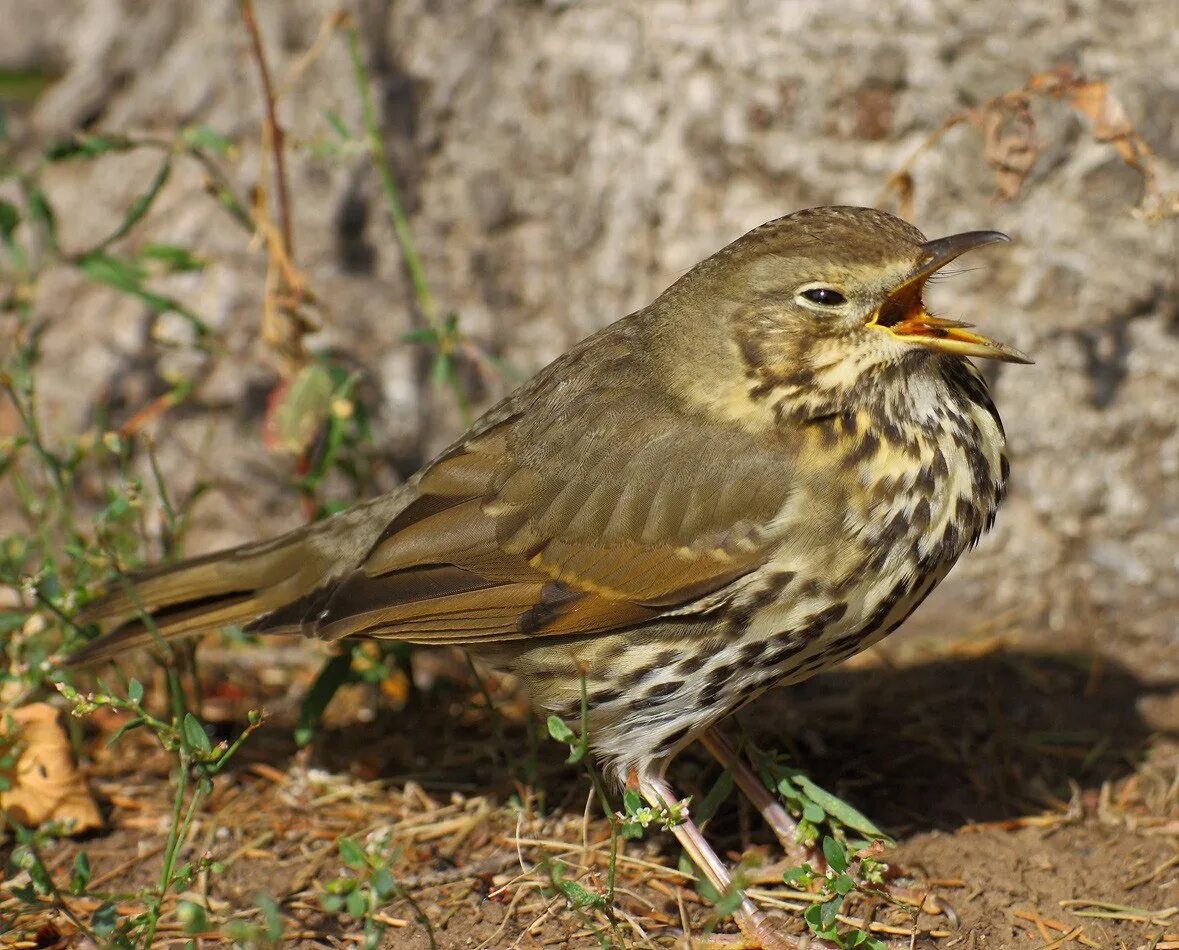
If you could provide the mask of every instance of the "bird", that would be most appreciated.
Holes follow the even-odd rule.
[[[772,687],[794,684],[878,642],[902,623],[993,523],[1010,473],[1002,421],[974,358],[1031,363],[1025,353],[926,310],[922,294],[928,280],[960,255],[1009,238],[989,229],[929,240],[916,227],[885,211],[845,205],[802,209],[756,227],[682,274],[651,303],[590,335],[507,396],[399,488],[284,535],[141,571],[95,596],[76,619],[101,631],[67,661],[90,665],[131,649],[235,624],[254,633],[300,635],[328,641],[367,638],[463,647],[481,666],[519,676],[539,709],[588,728],[588,743],[605,772],[656,808],[680,801],[667,777],[668,764],[697,739],[725,766],[787,847],[791,817],[718,730],[718,723]],[[733,876],[687,812],[680,812],[671,831],[719,894],[733,887]],[[746,937],[768,948],[801,946],[747,897],[733,915]]]

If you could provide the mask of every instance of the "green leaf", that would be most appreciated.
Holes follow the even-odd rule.
[[[13,244],[13,235],[21,220],[21,216],[16,206],[5,200],[0,199],[0,238],[6,246]]]
[[[809,863],[786,870],[783,874],[783,882],[788,885],[802,888],[806,888],[810,884],[814,877],[814,872]]]
[[[38,893],[46,896],[54,891],[52,880],[44,864],[34,856],[25,867]]]
[[[278,400],[268,415],[275,440],[281,448],[294,454],[304,452],[320,432],[329,416],[334,394],[334,382],[328,369],[322,363],[311,363],[300,370],[281,392]]]
[[[83,158],[94,158],[110,152],[127,151],[136,147],[134,142],[123,137],[95,135],[78,135],[71,138],[53,143],[45,150],[45,157],[52,162]]]
[[[111,256],[101,252],[96,251],[79,256],[77,260],[78,266],[89,279],[124,291],[137,291],[141,289],[141,282],[146,276],[145,271],[137,265]]]
[[[91,871],[87,853],[81,849],[75,856],[70,883],[70,890],[73,895],[83,895],[91,877]]]
[[[829,930],[833,927],[844,900],[842,896],[838,896],[820,905],[820,924],[823,930]]]
[[[171,272],[189,272],[200,271],[205,268],[205,261],[197,257],[188,249],[178,245],[166,243],[148,243],[139,252],[137,257],[141,260],[148,260],[160,262]]]
[[[325,109],[322,113],[325,119],[336,134],[341,139],[347,141],[353,138],[352,134],[347,128],[338,114],[335,110]]]
[[[814,935],[831,942],[838,946],[843,946],[842,941],[834,927],[835,917],[838,912],[838,905],[842,902],[843,898],[835,898],[836,905],[832,914],[832,901],[819,904],[813,904],[804,912],[803,917]]]
[[[266,938],[276,943],[283,937],[283,926],[278,906],[275,900],[266,893],[258,893],[255,898],[255,903],[262,912],[265,923]]]
[[[211,753],[212,749],[208,735],[199,720],[190,713],[185,713],[182,723],[184,737],[190,748],[202,754],[207,755]]]
[[[31,885],[24,886],[10,885],[8,889],[15,896],[24,903],[32,905],[39,906],[39,902],[36,889]]]
[[[328,659],[324,664],[301,704],[298,722],[294,731],[294,739],[298,745],[305,746],[311,741],[318,727],[325,709],[340,687],[351,678],[352,655],[350,650],[346,650]]]
[[[719,807],[730,794],[733,787],[733,777],[731,772],[725,768],[720,774],[710,789],[693,810],[693,817],[697,824],[701,826],[714,815]]]
[[[826,820],[826,814],[823,808],[815,802],[811,801],[806,801],[803,806],[803,810],[802,815],[804,819],[816,825],[821,823]]]
[[[27,620],[29,615],[23,612],[9,611],[0,612],[0,635],[7,634],[22,627]]]
[[[569,744],[574,745],[579,741],[576,735],[561,718],[555,715],[549,715],[546,721],[548,732],[551,737],[557,741]]]
[[[625,840],[640,840],[644,835],[644,830],[641,824],[634,822],[623,822],[619,828],[619,834]]]
[[[579,883],[574,881],[559,879],[553,881],[560,891],[573,906],[581,908],[588,907],[605,907],[605,899],[603,895],[591,892]]]
[[[395,891],[397,886],[395,880],[387,867],[380,867],[373,874],[370,880],[370,884],[379,899],[383,900],[389,897]]]
[[[142,282],[147,276],[145,269],[134,263],[118,259],[99,251],[93,251],[74,257],[74,262],[87,277],[97,283],[105,284],[136,298],[155,313],[173,312],[185,318],[200,338],[211,336],[212,330],[202,319],[174,298],[153,292],[144,287]]]
[[[95,909],[90,918],[90,928],[99,936],[107,936],[115,930],[118,920],[118,912],[114,903],[108,900]]]
[[[195,126],[184,129],[181,135],[182,140],[188,148],[209,150],[223,156],[229,156],[233,150],[232,142],[220,134],[205,126]]]
[[[338,839],[338,847],[341,860],[348,867],[354,870],[360,870],[368,868],[368,861],[361,846],[352,838],[342,837]]]
[[[623,793],[624,812],[628,815],[633,815],[642,807],[643,803],[642,797],[638,791],[632,788],[627,788]]]
[[[835,893],[841,896],[846,896],[849,892],[855,888],[855,881],[846,873],[839,874],[832,882],[831,886]]]
[[[128,682],[128,698],[131,703],[138,705],[142,700],[144,693],[144,689],[141,683],[137,679],[133,678]]]
[[[130,205],[123,219],[114,231],[99,244],[99,248],[104,248],[126,235],[147,213],[170,176],[172,167],[171,160],[169,159],[163,162],[145,191],[136,197]]]
[[[368,902],[366,896],[360,889],[350,892],[345,901],[345,906],[349,914],[355,919],[360,920],[365,918],[368,907]]]
[[[204,907],[192,901],[179,901],[176,910],[176,914],[184,932],[191,934],[202,933],[209,929],[207,915]]]
[[[886,834],[858,810],[816,784],[800,772],[794,771],[791,777],[807,797],[822,807],[829,816],[844,825],[877,839],[890,840]]]
[[[447,382],[451,378],[453,371],[453,361],[451,356],[448,352],[439,351],[435,355],[432,365],[432,381],[437,385],[441,385]]]
[[[39,187],[29,188],[26,198],[26,207],[30,220],[36,222],[43,230],[47,241],[51,249],[56,250],[58,245],[56,217],[43,190]]]
[[[829,836],[824,836],[822,843],[822,851],[831,869],[837,873],[843,873],[848,866],[848,857],[841,843]]]
[[[805,804],[805,800],[800,792],[788,778],[783,777],[777,783],[777,790],[780,796],[790,804],[796,808],[801,810]]]

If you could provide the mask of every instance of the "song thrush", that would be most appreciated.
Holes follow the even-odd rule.
[[[80,618],[107,631],[70,659],[80,663],[109,657],[124,649],[237,623],[249,631],[323,638],[372,637],[464,647],[481,662],[521,676],[539,707],[576,720],[585,681],[590,743],[608,773],[632,781],[653,805],[677,800],[664,777],[668,762],[688,743],[702,738],[784,839],[790,819],[712,726],[770,687],[800,681],[876,642],[899,626],[993,521],[1008,473],[1001,421],[970,356],[1029,363],[1022,353],[924,311],[921,292],[928,277],[964,252],[1007,237],[990,230],[927,241],[916,228],[880,210],[822,206],[760,225],[687,272],[649,305],[582,341],[493,408],[403,487],[284,536],[142,572],[89,605]],[[674,832],[718,892],[731,885],[729,871],[689,820]],[[794,946],[746,899],[736,914],[742,930],[769,946]]]

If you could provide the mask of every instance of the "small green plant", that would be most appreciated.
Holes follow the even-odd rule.
[[[167,896],[188,889],[202,870],[220,870],[215,862],[206,857],[177,866],[180,844],[185,838],[200,804],[212,791],[212,779],[226,767],[245,741],[264,721],[260,712],[250,711],[247,726],[235,740],[212,744],[204,727],[192,713],[185,710],[178,675],[170,668],[169,684],[173,705],[171,720],[165,721],[151,714],[142,704],[144,690],[138,679],[129,680],[126,699],[105,690],[83,694],[70,685],[58,683],[59,692],[72,706],[72,714],[80,717],[104,707],[120,710],[132,716],[108,740],[108,747],[133,729],[146,728],[166,752],[175,757],[173,810],[159,878],[155,887],[138,895],[147,905],[145,911],[120,923],[120,935],[125,939],[138,939],[144,947],[151,947]]]
[[[869,819],[852,806],[816,783],[800,770],[790,765],[780,756],[753,748],[753,758],[756,770],[766,786],[780,796],[791,814],[796,818],[798,826],[796,834],[798,842],[808,848],[815,846],[824,830],[858,850],[869,847],[872,842],[880,842],[885,846],[892,846],[892,840]]]
[[[850,855],[843,843],[830,836],[823,836],[821,848],[827,868],[826,874],[819,874],[808,863],[788,870],[782,875],[785,884],[813,893],[815,901],[804,913],[804,919],[813,935],[843,950],[858,948],[865,950],[885,950],[886,945],[858,926],[842,932],[837,928],[838,918],[847,896],[855,891],[878,897],[883,895],[880,888],[883,884],[885,866],[869,854],[859,853]]]
[[[399,887],[390,869],[398,854],[391,850],[387,834],[373,837],[363,846],[353,838],[341,837],[337,843],[344,873],[326,884],[319,898],[320,904],[329,913],[346,914],[363,928],[363,949],[376,950],[387,927],[379,918],[379,911],[394,898],[405,899],[412,908],[417,922],[424,927],[431,949],[437,945],[431,921],[411,895]]]

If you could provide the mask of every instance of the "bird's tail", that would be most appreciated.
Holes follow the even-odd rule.
[[[310,526],[270,539],[146,570],[118,580],[83,609],[75,619],[79,624],[98,624],[103,633],[65,659],[68,665],[83,665],[105,660],[129,649],[191,636],[230,625],[241,625],[262,633],[301,633],[304,620],[314,613],[316,604],[329,595],[339,577],[359,561],[381,531],[389,514],[404,506],[393,493]]]

